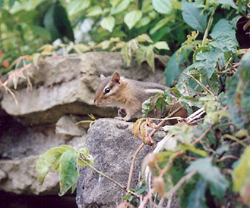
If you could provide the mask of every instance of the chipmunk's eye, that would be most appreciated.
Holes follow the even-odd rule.
[[[109,88],[105,88],[105,94],[109,93],[110,92],[110,88],[108,87]]]

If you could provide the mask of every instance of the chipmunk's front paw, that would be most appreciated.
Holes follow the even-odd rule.
[[[118,111],[118,116],[121,117],[125,117],[126,115],[126,109],[120,108]]]

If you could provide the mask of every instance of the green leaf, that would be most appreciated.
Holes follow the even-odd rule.
[[[31,25],[30,28],[33,32],[34,34],[38,35],[44,39],[45,40],[51,40],[51,34],[48,30],[43,27],[34,25]]]
[[[132,11],[126,14],[124,18],[124,22],[125,22],[129,29],[133,28],[134,25],[140,20],[142,16],[142,12],[139,10],[135,10],[133,11]]]
[[[249,183],[250,171],[250,166],[249,162],[250,154],[250,146],[248,146],[244,151],[240,158],[239,162],[236,168],[234,169],[233,174],[234,178],[233,183],[234,190],[238,192],[242,189],[242,187],[246,185],[246,183]]]
[[[142,34],[136,37],[135,40],[139,42],[147,42],[152,43],[153,42],[149,35],[148,35],[144,33],[145,34]]]
[[[214,39],[215,39],[220,36],[221,36],[221,33],[225,34],[225,33],[227,34],[236,40],[236,32],[233,25],[227,20],[225,19],[220,19],[215,25],[213,28],[212,33],[211,31],[210,36]]]
[[[146,60],[149,65],[154,73],[155,71],[155,67],[154,56],[153,45],[151,45],[147,48],[146,55]]]
[[[156,33],[157,31],[163,27],[169,22],[173,20],[173,17],[171,16],[169,17],[167,17],[162,19],[154,25],[155,26],[151,29],[150,30],[149,34],[152,35]]]
[[[249,194],[250,182],[250,166],[249,162],[250,150],[250,146],[248,146],[244,151],[240,158],[239,162],[233,173],[234,178],[233,183],[234,190],[240,193],[241,198],[245,204],[250,205],[250,198]]]
[[[213,74],[216,70],[217,63],[220,51],[215,49],[211,49],[211,50],[205,52],[199,53],[197,54],[196,59],[197,63],[196,67],[197,67],[199,72],[202,74],[203,78],[207,78],[209,79],[211,78]],[[222,51],[221,53],[223,54]]]
[[[138,65],[142,65],[140,64],[145,60],[147,48],[146,46],[141,46],[136,52],[136,58]]]
[[[44,180],[44,179],[47,174],[49,170],[52,166],[60,157],[67,149],[64,147],[60,146],[60,147],[53,148],[49,150],[40,156],[38,160],[37,159],[36,170],[38,177],[39,183],[42,184]]]
[[[71,1],[70,1],[67,7],[68,10],[67,10],[70,17],[79,13],[88,8],[91,2],[90,0],[80,0],[82,1],[77,0],[73,0]]]
[[[9,0],[9,8],[10,10],[13,6],[16,0]]]
[[[60,37],[60,35],[59,31],[56,26],[54,22],[54,16],[55,4],[52,4],[49,9],[46,13],[44,17],[43,23],[45,27],[49,32],[50,30],[50,33],[53,41],[54,40],[55,40]]]
[[[221,199],[224,196],[225,192],[229,185],[229,183],[225,177],[225,176],[221,174],[218,167],[212,166],[210,158],[202,158],[200,159],[190,163],[192,164],[187,168],[185,172],[188,173],[194,170],[197,170],[199,174],[203,179],[209,183],[210,187],[211,194]]]
[[[79,172],[76,165],[77,163],[77,155],[75,151],[70,151],[68,150],[62,154],[60,160],[59,173],[60,187],[60,191],[59,196],[61,196],[65,194],[70,188],[74,186],[79,176]]]
[[[233,0],[218,0],[218,3],[225,5],[231,6],[232,8],[237,9],[238,9],[238,8],[235,4]]]
[[[111,3],[112,7],[114,7],[119,3],[120,3],[121,0],[110,0],[110,5]]]
[[[164,73],[166,77],[166,84],[167,86],[171,86],[172,84],[177,78],[180,74],[181,73],[180,66],[181,64],[185,62],[186,59],[183,53],[180,53],[179,57],[178,55],[179,51],[176,51],[171,57],[168,62],[167,65],[166,69],[165,69]],[[189,52],[190,54],[190,49]]]
[[[250,76],[250,52],[248,49],[248,52],[242,57],[241,62],[241,67],[239,71],[240,77],[245,84],[246,81],[246,84],[249,80]],[[249,93],[250,92],[246,93],[249,94]]]
[[[125,10],[125,8],[126,10],[130,2],[130,0],[122,0],[117,6],[113,6],[111,9],[111,15],[113,15],[121,12]]]
[[[87,16],[89,17],[93,17],[101,15],[103,11],[102,10],[101,6],[97,5],[93,7],[90,7],[87,11]]]
[[[136,25],[136,28],[139,28],[147,25],[151,22],[151,18],[148,16],[141,18]]]
[[[203,14],[201,14],[202,9],[197,8],[197,4],[196,3],[182,2],[182,16],[184,21],[190,26],[194,29],[199,31],[203,33],[205,31],[207,23],[207,15]]]
[[[160,42],[156,42],[154,45],[157,49],[161,50],[162,49],[169,50],[169,47],[166,41],[158,41]]]
[[[100,24],[102,28],[106,29],[110,32],[112,32],[115,25],[115,18],[112,16],[107,16],[109,17],[105,17],[104,20],[103,18]]]
[[[250,118],[250,104],[249,100],[250,92],[250,81],[249,83],[250,75],[250,51],[248,51],[242,58],[241,60],[242,66],[240,67],[239,68],[234,76],[227,80],[226,85],[226,90],[227,88],[226,95],[226,103],[228,104],[229,110],[229,114],[235,126],[237,126],[239,129],[244,128],[248,130],[250,130],[250,124],[249,126]]]
[[[152,3],[155,10],[160,13],[165,14],[169,14],[171,13],[173,8],[172,9],[172,5],[171,0],[153,0]]]
[[[184,141],[191,142],[194,136],[192,129],[192,127],[187,124],[182,124],[184,125],[176,125],[172,127],[169,131],[169,133],[180,136]],[[190,147],[189,148],[191,149],[192,148],[187,145],[186,148]],[[183,148],[184,150],[184,146],[182,146]]]
[[[5,2],[5,0],[0,0],[0,12],[2,10]]]
[[[196,185],[195,188],[191,194],[189,195],[187,204],[186,208],[207,208],[206,201],[205,193],[207,186],[207,182],[204,180],[200,179]]]
[[[192,152],[203,157],[206,157],[207,155],[206,151],[199,149],[197,149],[194,145],[186,143],[187,144],[179,144],[179,146],[183,151],[187,151],[187,150]]]

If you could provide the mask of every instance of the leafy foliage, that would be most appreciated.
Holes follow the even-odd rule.
[[[61,145],[61,146],[53,148],[49,150],[40,156],[37,162],[36,170],[38,177],[39,183],[42,184],[46,175],[51,167],[55,170],[59,172],[60,190],[59,196],[64,195],[72,187],[72,194],[76,188],[75,184],[79,176],[79,172],[76,164],[83,166],[90,165],[93,163],[93,158],[89,154],[88,150],[85,148],[80,149],[79,153],[71,147],[66,145]]]
[[[126,65],[130,64],[133,57],[137,59],[138,65],[146,61],[154,71],[156,54],[165,55],[172,55],[165,70],[167,85],[171,86],[177,83],[177,88],[172,88],[151,98],[143,104],[143,112],[145,116],[152,110],[160,109],[162,116],[166,109],[166,105],[170,106],[177,102],[182,103],[190,113],[197,111],[183,122],[170,127],[163,127],[168,133],[158,145],[154,152],[146,156],[142,165],[143,172],[151,172],[148,178],[152,178],[152,189],[150,180],[144,182],[134,192],[119,185],[123,189],[127,191],[127,195],[124,199],[137,206],[139,201],[134,199],[143,197],[140,206],[150,203],[156,207],[175,194],[180,198],[180,207],[195,207],[200,208],[224,206],[223,198],[225,194],[234,192],[240,196],[239,207],[245,204],[250,205],[249,188],[249,169],[247,159],[249,155],[249,139],[250,107],[249,103],[250,57],[249,49],[243,49],[239,32],[241,28],[249,44],[250,8],[248,0],[238,0],[236,5],[233,0],[212,0],[208,1],[200,0],[189,1],[181,0],[157,0],[131,1],[127,0],[93,1],[88,0],[54,1],[36,0],[31,4],[27,1],[8,1],[0,0],[1,40],[0,50],[1,72],[4,73],[16,66],[4,83],[0,82],[1,86],[14,96],[13,92],[7,86],[9,82],[13,82],[16,88],[19,77],[30,79],[26,67],[30,64],[36,64],[42,58],[53,55],[62,51],[69,53],[75,52],[80,53],[99,50],[120,51]],[[60,185],[60,195],[65,194],[70,188],[74,189],[78,174],[77,164],[90,167],[93,160],[87,149],[83,149],[78,152],[67,145],[50,149],[40,157],[37,163],[38,177],[41,184],[51,167],[59,171]],[[164,124],[165,120],[156,125],[151,118],[143,118],[136,121],[133,128],[134,135],[142,139],[143,145],[156,145],[152,138],[153,133],[159,129]],[[87,37],[76,41],[73,32],[80,28],[85,19],[91,20],[91,29],[83,35]],[[233,150],[236,145],[246,149],[240,158],[239,152],[235,155]],[[65,43],[57,45],[51,43],[59,37]],[[38,47],[39,53],[35,53]]]

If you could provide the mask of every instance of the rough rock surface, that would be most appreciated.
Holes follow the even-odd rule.
[[[54,172],[49,173],[45,180],[43,185],[41,187],[39,184],[36,176],[35,167],[38,156],[51,148],[59,146],[63,144],[71,145],[77,149],[84,145],[86,132],[83,128],[81,129],[82,135],[75,135],[71,132],[72,139],[68,141],[63,140],[60,136],[55,133],[55,125],[50,124],[35,126],[24,126],[10,117],[5,117],[5,122],[0,131],[0,181],[0,190],[17,194],[58,194],[58,189],[59,185],[58,180],[58,173]],[[63,129],[63,124],[60,128]]]
[[[163,71],[164,67],[161,63],[156,61],[156,73],[154,74],[147,64],[143,63],[139,68],[134,59],[130,67],[126,67],[122,61],[120,53],[96,52],[81,54],[74,54],[43,60],[38,63],[38,67],[32,66],[23,71],[24,75],[29,75],[29,79],[32,85],[32,90],[26,79],[17,71],[13,74],[12,79],[19,77],[17,88],[14,94],[18,104],[16,104],[12,96],[6,92],[3,88],[0,88],[0,192],[19,194],[39,195],[43,194],[58,195],[58,173],[52,172],[46,177],[43,185],[39,187],[34,166],[39,155],[51,148],[64,144],[70,145],[77,149],[85,145],[86,131],[86,124],[75,124],[82,120],[90,120],[87,114],[93,114],[96,118],[103,117],[113,117],[117,115],[117,110],[113,108],[99,108],[93,105],[94,93],[100,81],[99,77],[102,74],[109,77],[115,70],[126,77],[144,81],[165,82]],[[102,150],[95,148],[92,143],[91,153],[95,156],[95,161],[103,160],[103,163],[94,163],[104,172],[111,167],[116,167],[123,172],[110,172],[117,177],[122,177],[120,181],[127,180],[127,175],[130,162],[130,157],[140,140],[133,138],[131,133],[127,134],[129,139],[119,138],[127,128],[131,128],[131,124],[126,123],[115,120],[114,121],[108,120],[109,126],[115,125],[116,127],[109,132],[104,132],[98,127],[98,134],[107,136],[105,140],[109,148],[110,153],[105,151],[104,143],[99,145]],[[104,161],[107,159],[111,160],[115,155],[119,158],[124,156],[124,165],[126,165],[126,171],[123,166],[119,167],[115,162]],[[129,146],[134,148],[129,151],[121,149]],[[88,141],[96,139],[97,135],[95,133],[95,137],[89,136]],[[94,174],[101,182],[106,180]],[[8,87],[13,88],[13,82],[10,82]],[[107,138],[114,143],[114,147],[109,143]],[[111,149],[115,149],[119,153],[111,152]],[[94,187],[96,181],[93,179],[94,184],[88,186]],[[144,153],[137,159],[143,159]],[[138,180],[138,176],[134,175],[134,180]],[[116,191],[122,196],[124,192]],[[90,130],[93,136],[95,130]],[[122,199],[117,196],[116,199]]]
[[[142,142],[140,139],[134,137],[131,132],[133,123],[121,121],[114,119],[99,119],[88,131],[85,147],[89,149],[90,153],[94,158],[94,162],[93,166],[116,181],[125,186],[127,185],[128,178],[131,162],[131,157]],[[122,202],[122,198],[126,195],[126,192],[110,181],[87,167],[81,169],[77,185],[77,197],[76,199],[78,208],[92,208],[96,207],[101,208],[115,208]],[[141,164],[143,159],[147,153],[153,150],[153,147],[145,146],[137,156],[133,176],[131,188],[136,188],[141,179],[139,175],[141,168]]]
[[[90,112],[95,115],[103,117],[104,116],[108,117],[116,115],[116,111],[112,108],[99,108],[94,105],[93,101],[94,97],[94,93],[100,81],[99,77],[102,73],[106,76],[110,75],[115,71],[120,72],[123,76],[140,80],[160,82],[165,82],[163,71],[158,68],[164,69],[163,65],[157,68],[155,75],[148,65],[144,64],[140,67],[136,66],[135,60],[130,67],[125,67],[122,60],[120,53],[96,52],[90,52],[79,55],[77,54],[57,57],[38,62],[38,68],[32,65],[28,70],[29,77],[32,84],[33,90],[27,88],[27,79],[20,79],[18,85],[18,93],[14,94],[18,103],[18,107],[15,103],[13,97],[5,92],[1,104],[2,108],[10,115],[18,117],[21,122],[27,125],[31,123],[33,124],[44,123],[53,123],[57,122],[59,118],[66,114],[88,115]]]

